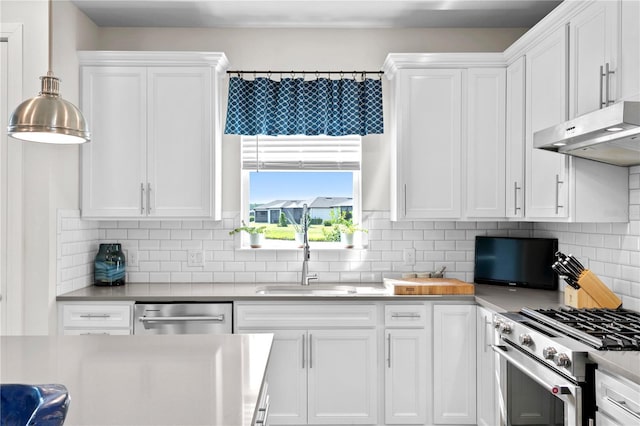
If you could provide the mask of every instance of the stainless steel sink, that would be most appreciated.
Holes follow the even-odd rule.
[[[256,289],[256,294],[269,295],[311,295],[315,296],[344,295],[356,294],[357,290],[355,286],[335,285],[329,284],[325,285],[319,284],[321,285],[311,285],[307,286],[297,285],[270,285],[258,287]]]

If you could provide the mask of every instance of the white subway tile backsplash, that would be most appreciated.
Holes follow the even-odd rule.
[[[363,212],[363,223],[370,233],[362,235],[366,250],[314,249],[312,244],[310,271],[318,273],[323,282],[377,282],[390,273],[411,272],[429,272],[446,265],[446,276],[469,281],[473,280],[474,239],[479,235],[558,237],[560,250],[577,256],[622,298],[625,307],[640,306],[640,168],[630,176],[631,188],[630,223],[563,223],[422,221],[390,222],[388,211]],[[61,211],[58,221],[58,294],[92,284],[92,264],[100,242],[120,242],[124,248],[138,249],[139,267],[128,267],[128,281],[133,282],[211,282],[252,283],[299,282],[303,251],[296,249],[279,250],[269,249],[240,249],[240,236],[230,236],[227,232],[240,224],[239,212],[223,212],[223,221],[89,221],[81,219],[78,211]],[[187,252],[192,249],[205,250],[205,267],[188,267]],[[403,258],[403,249],[415,249],[415,265],[406,265]]]

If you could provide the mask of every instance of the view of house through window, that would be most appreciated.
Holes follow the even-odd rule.
[[[259,136],[259,140],[252,136],[243,138],[243,218],[249,226],[264,228],[265,246],[278,247],[299,247],[302,243],[303,205],[307,205],[309,229],[308,237],[311,244],[340,242],[340,230],[346,225],[357,223],[359,216],[359,195],[360,137],[349,137],[281,136],[275,137]]]

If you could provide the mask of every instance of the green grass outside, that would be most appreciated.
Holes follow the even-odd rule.
[[[289,225],[286,227],[280,227],[276,224],[268,224],[265,236],[267,239],[282,240],[289,240],[293,241],[295,238],[295,230],[293,226]],[[310,225],[308,236],[310,241],[326,241],[323,229],[326,229],[327,233],[331,231],[332,227],[326,227],[322,225]]]

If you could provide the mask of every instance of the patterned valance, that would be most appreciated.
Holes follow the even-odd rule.
[[[321,135],[336,136],[378,134],[383,133],[382,80],[366,78],[361,81],[343,78],[339,79],[319,78],[312,80],[301,78],[284,78],[277,80],[261,77],[249,80],[238,77],[230,77],[225,133],[245,135]]]

